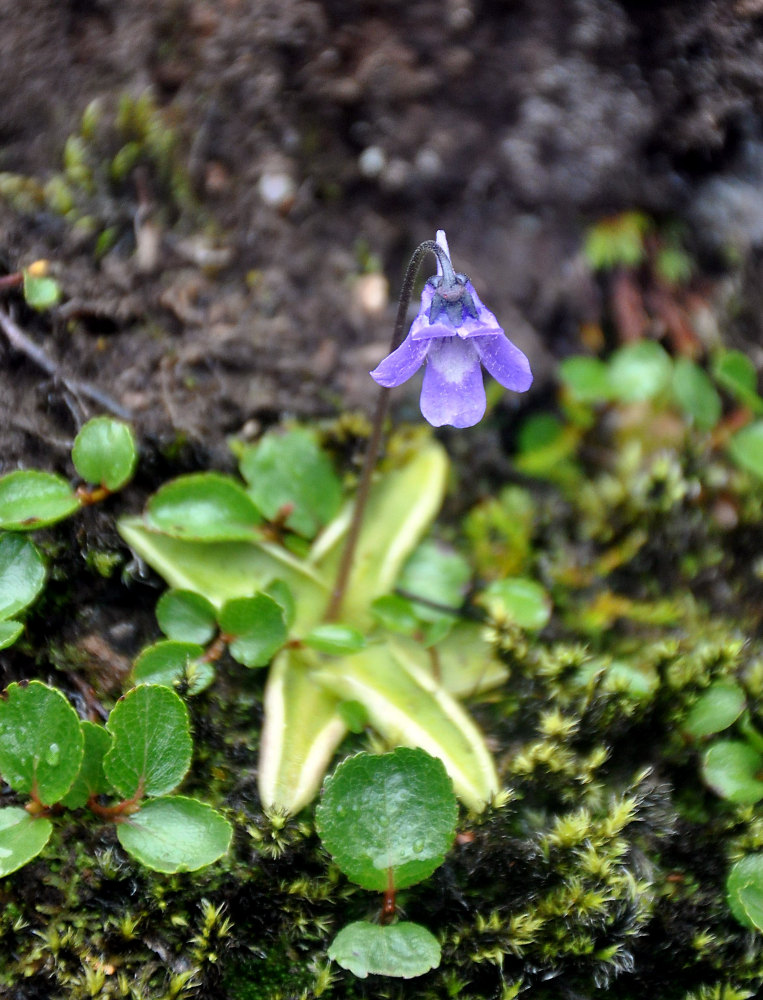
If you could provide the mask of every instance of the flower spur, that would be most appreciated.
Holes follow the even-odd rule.
[[[480,300],[471,282],[465,275],[456,273],[451,264],[445,232],[439,230],[436,245],[429,244],[438,257],[437,275],[427,281],[421,294],[421,305],[405,340],[370,373],[378,384],[387,388],[396,387],[409,379],[422,365],[426,363],[420,401],[421,411],[426,420],[434,426],[450,425],[460,428],[475,425],[484,416],[486,401],[481,365],[505,388],[520,392],[526,391],[533,381],[527,357],[505,335],[495,316]]]

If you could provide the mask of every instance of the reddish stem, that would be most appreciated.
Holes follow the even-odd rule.
[[[23,272],[16,272],[11,274],[0,276],[0,289],[16,287],[23,284]]]
[[[78,487],[76,491],[77,498],[83,506],[93,505],[106,499],[111,495],[111,491],[104,486],[91,487],[82,485]]]
[[[104,806],[97,802],[96,797],[91,794],[87,804],[90,809],[101,818],[118,822],[139,810],[144,792],[144,782],[141,778],[138,788],[133,796],[110,806]]]
[[[396,915],[397,911],[396,898],[396,891],[394,885],[394,880],[393,869],[390,867],[387,872],[388,878],[388,883],[387,888],[384,893],[383,903],[380,915],[380,924],[385,925],[391,923]]]

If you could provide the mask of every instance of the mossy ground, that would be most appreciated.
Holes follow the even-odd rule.
[[[324,954],[334,933],[348,921],[373,916],[381,902],[353,887],[327,862],[313,830],[311,809],[295,818],[261,812],[255,781],[263,677],[224,659],[214,688],[190,701],[196,750],[194,767],[184,789],[223,810],[236,826],[230,857],[198,873],[167,877],[143,870],[123,854],[111,828],[65,819],[42,856],[2,883],[3,985],[15,997],[77,1000],[87,997],[228,997],[233,1000],[327,997],[511,997],[527,991],[534,996],[658,997],[679,1000],[753,996],[763,979],[762,942],[733,919],[724,898],[728,867],[739,855],[763,848],[763,825],[754,807],[725,804],[701,782],[699,745],[681,727],[692,704],[713,680],[733,677],[743,686],[753,719],[763,696],[763,667],[757,581],[747,555],[762,526],[756,481],[734,468],[688,425],[657,442],[654,429],[666,416],[657,405],[603,412],[575,448],[561,483],[515,475],[513,485],[469,510],[462,531],[457,517],[446,532],[470,554],[483,580],[510,571],[535,577],[547,587],[555,611],[542,632],[526,632],[495,614],[484,627],[512,674],[507,684],[471,705],[494,751],[506,793],[480,816],[463,815],[458,840],[442,868],[427,882],[399,894],[400,908],[439,936],[444,951],[441,968],[409,983],[383,979],[363,981],[328,965]],[[25,656],[45,652],[40,618],[31,617]],[[92,561],[83,561],[94,588],[113,594],[122,584],[99,575]],[[719,498],[733,506],[736,518],[717,517]],[[83,667],[59,655],[58,671]],[[54,587],[51,608],[67,601]]]

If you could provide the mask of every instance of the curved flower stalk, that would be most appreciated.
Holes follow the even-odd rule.
[[[460,428],[475,425],[484,415],[486,404],[481,365],[504,387],[517,392],[527,391],[533,379],[527,357],[506,337],[495,316],[481,301],[471,282],[465,275],[453,271],[444,230],[437,233],[438,274],[427,281],[421,294],[421,305],[405,340],[369,374],[384,388],[396,387],[409,379],[422,365],[426,364],[420,401],[423,417],[434,426],[450,425]]]

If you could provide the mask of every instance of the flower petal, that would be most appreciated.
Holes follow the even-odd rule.
[[[533,378],[528,360],[524,353],[505,337],[506,336],[478,336],[469,341],[476,349],[484,368],[504,387],[519,392],[525,392],[532,384]]]
[[[437,230],[436,235],[436,243],[442,248],[449,259],[450,259],[450,253],[446,235],[444,230]],[[438,257],[437,262],[437,274],[442,275],[443,271]]]
[[[430,341],[415,342],[409,334],[400,346],[383,360],[370,374],[379,385],[388,388],[398,386],[409,379],[419,368],[424,361],[430,346]]]
[[[504,333],[495,316],[482,302],[470,281],[466,281],[466,287],[471,296],[477,311],[477,317],[467,316],[463,323],[458,328],[459,337],[466,338],[500,334]]]
[[[485,413],[486,399],[478,356],[472,345],[457,338],[450,338],[439,341],[433,341],[427,359],[420,402],[422,414],[428,422],[434,426],[450,425],[461,428],[475,425]]]

